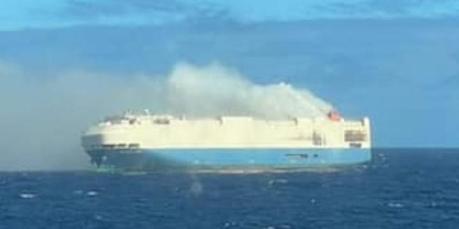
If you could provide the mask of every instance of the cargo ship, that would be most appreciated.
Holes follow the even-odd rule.
[[[371,158],[371,144],[370,121],[367,117],[356,120],[344,120],[337,112],[333,111],[323,117],[311,118],[294,117],[281,120],[271,120],[245,116],[223,116],[212,118],[190,118],[167,115],[139,114],[127,113],[119,116],[109,117],[103,121],[89,128],[82,136],[82,145],[96,167],[124,171],[202,170],[206,171],[227,170],[274,170],[282,170],[329,166],[353,165],[368,162]]]

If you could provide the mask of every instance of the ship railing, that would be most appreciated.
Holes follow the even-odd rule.
[[[108,144],[92,145],[88,146],[88,149],[95,150],[108,150],[125,149],[136,149],[140,148],[140,144],[138,143],[130,143],[128,144],[124,143],[120,143],[118,144]]]

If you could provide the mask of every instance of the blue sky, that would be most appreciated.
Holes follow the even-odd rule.
[[[284,81],[298,87],[307,88],[333,104],[347,117],[371,116],[375,146],[399,147],[406,146],[429,147],[458,147],[457,128],[459,124],[459,42],[459,1],[402,0],[396,1],[364,0],[279,1],[167,0],[152,1],[140,0],[59,1],[55,0],[29,1],[2,1],[0,16],[0,99],[5,108],[0,111],[0,124],[15,128],[1,145],[7,145],[20,138],[39,149],[56,153],[68,152],[66,162],[56,161],[61,166],[72,161],[81,161],[81,165],[87,165],[87,159],[79,146],[79,132],[105,114],[94,112],[100,107],[107,106],[99,92],[99,104],[88,97],[97,90],[106,92],[138,79],[140,75],[159,76],[167,73],[179,62],[185,61],[193,64],[202,65],[217,62],[236,69],[256,83],[266,84]],[[48,136],[62,140],[61,147],[48,145],[53,139],[35,136]],[[21,120],[30,119],[32,113],[37,126],[26,126]],[[76,72],[85,74],[82,81],[74,77]],[[9,146],[11,155],[23,154]],[[0,168],[10,163],[4,157]],[[43,155],[36,152],[37,162]],[[90,82],[95,85],[86,85],[81,82]],[[10,161],[18,160],[12,155]]]
[[[4,0],[2,4],[2,9],[0,13],[0,30],[14,30],[26,28],[52,28],[79,25],[149,25],[153,24],[158,25],[189,21],[197,21],[214,19],[236,21],[240,23],[252,23],[281,21],[286,22],[323,19],[385,19],[422,18],[426,19],[457,18],[459,11],[459,2],[454,0],[399,0],[395,1],[375,0],[307,0],[273,1],[253,0],[249,1],[239,0],[232,1],[220,0],[133,0],[129,1],[117,0],[43,0],[39,1],[27,0]]]

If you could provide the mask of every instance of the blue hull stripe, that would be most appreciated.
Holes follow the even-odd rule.
[[[135,151],[123,150],[116,150],[106,151],[102,150],[89,152],[93,159],[98,155],[103,157],[102,164],[108,165],[121,168],[132,168],[136,169],[155,168],[182,167],[240,167],[244,168],[257,167],[272,167],[276,168],[291,167],[300,167],[357,164],[371,161],[371,153],[370,149],[362,149],[352,148],[350,149],[168,149],[164,150],[144,149]]]

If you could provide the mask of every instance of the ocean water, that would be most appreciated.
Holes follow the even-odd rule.
[[[459,228],[459,149],[380,149],[373,152],[373,161],[367,165],[338,169],[284,173],[218,174],[153,173],[149,174],[108,174],[85,171],[67,172],[0,172],[0,228],[206,228],[365,228]]]

